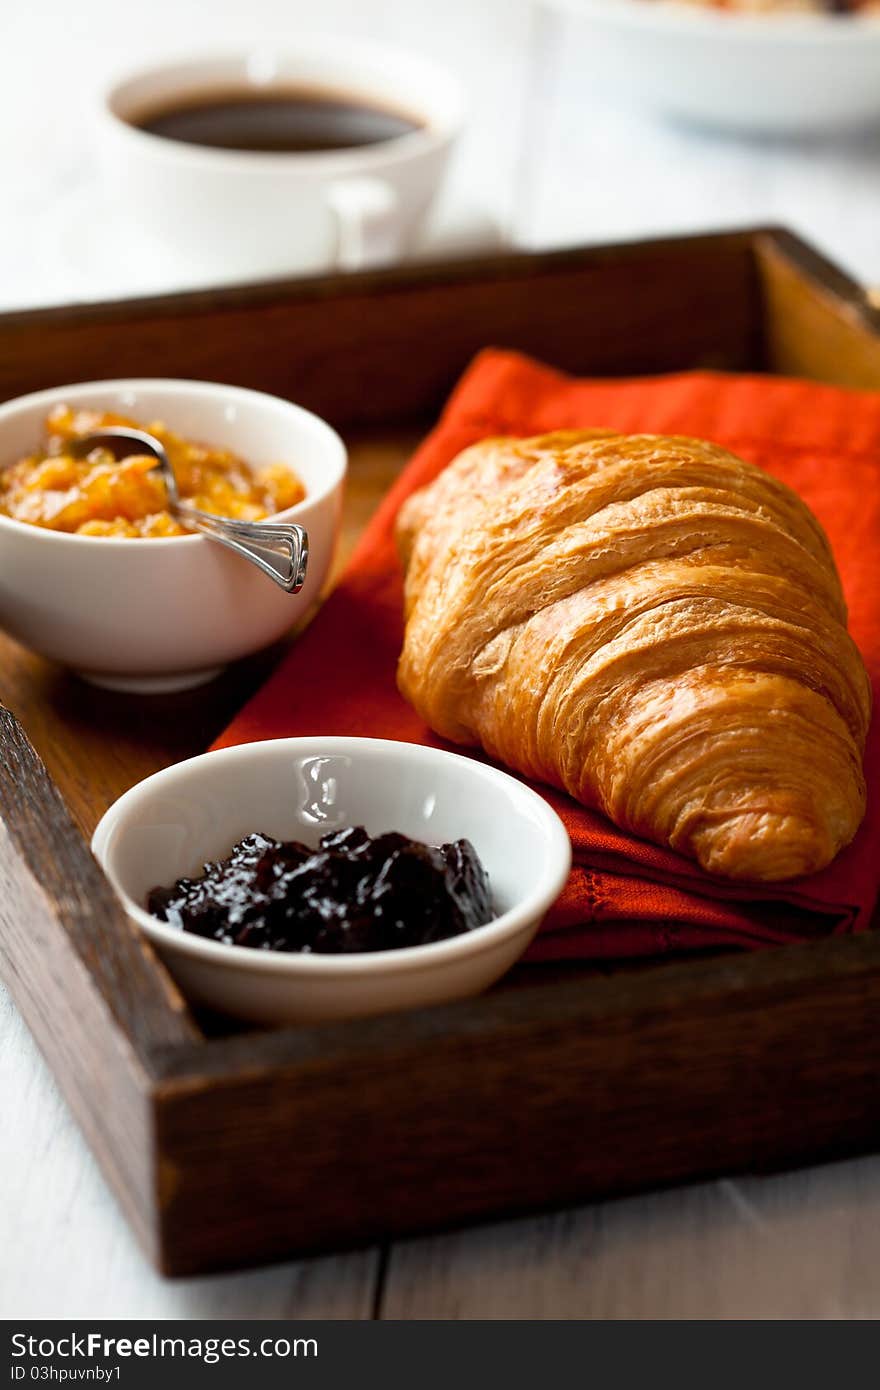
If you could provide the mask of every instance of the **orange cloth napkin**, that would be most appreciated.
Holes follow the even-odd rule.
[[[703,373],[624,380],[574,380],[513,353],[486,350],[469,368],[436,427],[389,493],[364,535],[342,582],[278,669],[222,736],[218,746],[280,736],[325,733],[383,737],[441,745],[396,691],[395,670],[402,639],[402,580],[393,538],[394,517],[404,497],[434,477],[463,447],[490,434],[526,435],[567,427],[607,426],[623,432],[684,433],[716,441],[795,487],[829,533],[846,591],[852,632],[871,674],[877,699],[880,671],[880,396],[796,380]],[[539,788],[568,825],[575,861],[570,880],[532,948],[531,959],[616,958],[731,946],[752,947],[868,927],[880,886],[880,737],[875,719],[866,754],[868,815],[853,843],[824,872],[783,886],[750,888],[710,878],[687,859],[626,834],[558,792]]]

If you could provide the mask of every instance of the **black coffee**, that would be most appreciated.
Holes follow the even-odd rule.
[[[263,152],[320,152],[361,147],[381,143],[421,129],[421,123],[406,114],[339,95],[277,90],[270,93],[220,92],[154,109],[131,123],[146,132],[179,142],[220,149]]]

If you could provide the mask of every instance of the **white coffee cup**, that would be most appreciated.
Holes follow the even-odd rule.
[[[312,39],[285,53],[257,52],[163,64],[136,72],[115,83],[103,99],[100,115],[102,159],[113,202],[135,238],[148,239],[153,259],[158,249],[174,267],[227,278],[362,268],[389,263],[404,254],[417,234],[441,182],[453,143],[463,121],[463,100],[459,86],[449,74],[421,57],[371,44]],[[136,122],[157,109],[239,89],[254,92],[305,90],[399,111],[417,123],[416,129],[375,144],[316,152],[259,152],[227,150],[180,142],[139,129]]]

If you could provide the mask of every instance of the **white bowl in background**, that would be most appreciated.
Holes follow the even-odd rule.
[[[124,794],[108,811],[96,829],[91,847],[132,920],[143,929],[186,994],[195,1001],[252,1022],[275,1024],[354,1017],[435,1004],[476,994],[497,980],[523,953],[566,880],[571,860],[570,840],[559,817],[540,796],[514,777],[476,760],[434,748],[390,741],[316,735],[238,746],[197,756],[149,777]],[[322,834],[353,824],[364,825],[371,836],[394,830],[434,845],[467,837],[486,867],[499,917],[489,924],[445,941],[403,949],[340,955],[286,953],[226,945],[175,928],[150,915],[144,906],[150,889],[199,872],[205,861],[227,856],[235,842],[254,831],[316,845]]]
[[[23,396],[0,405],[0,468],[33,450],[43,436],[45,417],[56,404],[115,411],[146,425],[157,419],[188,439],[230,449],[251,464],[288,463],[307,489],[304,501],[278,515],[305,526],[310,540],[306,583],[297,596],[287,594],[242,557],[201,536],[128,538],[78,536],[38,527],[0,515],[0,626],[26,646],[75,670],[96,684],[140,693],[182,689],[212,678],[225,664],[263,648],[279,638],[316,601],[330,568],[339,528],[347,452],[339,437],[323,420],[290,402],[256,391],[206,382],[147,378],[66,385]]]
[[[654,0],[552,0],[552,5],[578,16],[584,41],[584,76],[596,89],[688,121],[744,133],[802,134],[836,130],[880,121],[880,17],[867,15],[775,14],[753,15]]]

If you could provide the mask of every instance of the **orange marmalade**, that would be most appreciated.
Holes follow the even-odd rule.
[[[83,460],[70,456],[69,443],[92,432],[117,426],[144,429],[163,443],[177,479],[181,499],[207,512],[230,518],[258,521],[289,508],[302,500],[306,493],[297,475],[283,463],[255,469],[230,452],[183,439],[157,421],[144,425],[118,414],[59,406],[47,417],[45,447],[0,470],[0,514],[44,528],[88,536],[133,537],[165,537],[189,534],[168,511],[165,489],[152,457],[132,456],[117,462],[109,451],[97,447]]]

